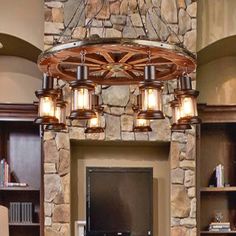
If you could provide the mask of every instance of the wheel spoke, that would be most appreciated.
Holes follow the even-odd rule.
[[[100,53],[105,59],[108,63],[115,63],[115,61],[113,55],[110,55],[112,54],[104,51],[101,51]]]
[[[136,54],[132,52],[129,52],[127,53],[121,58],[120,57],[119,63],[124,63],[128,60],[134,55]]]

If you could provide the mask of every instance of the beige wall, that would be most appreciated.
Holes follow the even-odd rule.
[[[0,103],[31,103],[34,101],[38,101],[34,94],[35,90],[41,88],[41,73],[38,69],[36,64],[32,62],[22,58],[7,56],[0,56]]]
[[[198,51],[212,43],[218,40],[232,35],[236,35],[236,13],[235,15],[236,7],[236,0],[198,0],[198,16],[197,25],[198,29],[197,40],[197,51]]]
[[[169,146],[160,147],[156,146],[130,145],[131,146],[115,145],[110,146],[88,145],[83,146],[79,145],[72,145],[72,162],[71,166],[72,170],[72,185],[71,189],[72,203],[72,223],[75,220],[85,220],[86,209],[85,206],[85,175],[87,166],[108,167],[153,167],[154,183],[153,190],[154,200],[153,204],[154,218],[154,236],[161,236],[163,235],[168,236],[170,227],[169,213],[170,209],[169,191],[169,172],[170,174],[168,156],[169,150]]]
[[[224,57],[213,61],[209,63],[198,67],[197,76],[197,88],[200,92],[198,103],[216,104],[221,105],[232,104],[236,104],[236,95],[235,91],[236,85],[236,57]]]
[[[44,21],[44,0],[0,0],[0,14],[1,18],[0,27],[0,33],[4,33],[12,35],[20,38],[32,44],[40,49],[43,49]]]

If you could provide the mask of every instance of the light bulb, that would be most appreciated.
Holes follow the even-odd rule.
[[[95,118],[90,119],[90,127],[97,127],[98,125],[98,118],[97,117]]]
[[[54,103],[51,97],[42,97],[41,100],[40,109],[41,107],[41,116],[54,116]]]
[[[147,124],[147,120],[143,119],[137,119],[137,126],[146,126]]]
[[[191,98],[189,97],[184,97],[182,100],[181,104],[181,108],[182,112],[181,117],[185,117],[192,116],[194,115],[194,111],[193,102]]]
[[[82,88],[78,90],[78,108],[81,109],[89,109],[89,93],[88,89]]]

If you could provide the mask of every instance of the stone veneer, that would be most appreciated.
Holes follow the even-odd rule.
[[[173,99],[173,90],[176,85],[176,81],[170,81],[165,85],[163,97],[164,109],[166,116],[164,120],[151,121],[152,133],[132,133],[133,117],[132,105],[138,92],[137,86],[99,86],[95,89],[104,107],[103,125],[105,129],[105,134],[84,135],[83,122],[73,121],[67,133],[60,133],[44,132],[44,179],[45,195],[44,199],[45,227],[45,236],[70,236],[70,139],[85,140],[83,139],[116,140],[132,141],[139,140],[162,141],[171,141],[170,159],[171,167],[171,236],[196,236],[196,214],[195,173],[195,129],[185,133],[170,133],[170,125],[171,111],[167,102]],[[101,0],[88,0],[88,4],[84,13],[80,14],[84,5],[84,1],[74,0],[49,1],[45,0],[45,49],[51,46],[68,23],[79,2],[81,4],[72,23],[76,28],[67,30],[67,34],[76,40],[96,34],[102,37],[126,37],[135,38],[145,35],[142,25],[139,15],[136,0],[110,1],[106,0],[102,11],[97,15],[96,19],[91,21],[90,27],[85,29],[84,25],[102,4]],[[179,43],[179,39],[184,47],[195,53],[196,49],[196,20],[197,2],[190,0],[139,0],[140,10],[149,38],[156,39],[171,43]],[[178,36],[170,32],[168,28],[172,29]],[[64,92],[68,95],[67,87]],[[167,22],[167,26],[163,22]]]

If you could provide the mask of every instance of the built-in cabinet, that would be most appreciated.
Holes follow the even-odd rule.
[[[202,118],[202,124],[198,128],[198,144],[197,167],[197,221],[198,235],[236,235],[236,121],[235,116],[236,112],[234,106],[226,106],[222,107],[218,106],[202,106],[199,106],[200,117]],[[209,224],[214,221],[216,215],[222,215],[223,217],[222,222],[230,222],[231,231],[227,232],[209,232]],[[220,164],[224,167],[224,187],[214,187],[215,181],[215,167]]]
[[[27,105],[16,106],[11,110],[11,114],[7,115],[6,109],[5,105],[2,109],[0,104],[0,160],[4,159],[9,165],[11,182],[16,182],[26,183],[27,187],[8,187],[4,186],[0,187],[0,204],[10,208],[11,203],[28,203],[32,204],[32,222],[9,222],[9,226],[10,236],[39,236],[42,231],[42,198],[43,195],[41,185],[42,185],[41,174],[41,142],[39,126],[34,124],[33,120],[37,113],[37,108],[32,105],[27,106]],[[14,111],[16,115],[13,115]]]

